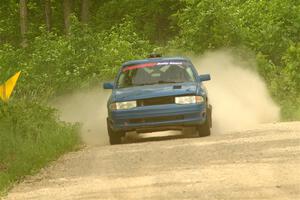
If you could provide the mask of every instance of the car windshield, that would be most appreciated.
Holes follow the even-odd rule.
[[[138,86],[158,84],[176,83],[187,82],[191,82],[195,81],[194,73],[189,63],[185,62],[162,62],[160,63],[146,63],[129,66],[124,67],[121,73],[117,82],[118,88],[122,88]]]

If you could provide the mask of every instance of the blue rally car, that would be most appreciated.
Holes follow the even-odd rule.
[[[134,131],[141,133],[170,130],[183,130],[183,134],[187,130],[194,130],[198,132],[199,136],[209,136],[212,123],[212,108],[208,100],[207,92],[202,82],[210,79],[210,74],[199,75],[192,63],[189,59],[180,57],[155,57],[142,60],[136,60],[127,62],[123,64],[114,82],[103,83],[104,89],[113,89],[107,105],[108,109],[107,126],[111,145],[121,143],[121,139],[128,131]]]

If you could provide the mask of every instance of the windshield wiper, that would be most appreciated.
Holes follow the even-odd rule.
[[[134,84],[134,86],[141,86],[150,85],[157,84],[155,83],[144,83],[142,84]]]

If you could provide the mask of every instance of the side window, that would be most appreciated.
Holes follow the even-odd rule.
[[[118,87],[122,87],[124,82],[125,75],[126,74],[122,73],[119,78],[118,83]]]
[[[123,72],[120,76],[118,82],[118,87],[122,88],[123,87],[127,87],[132,85],[132,81],[131,77],[133,76],[133,72],[131,71],[126,71],[128,72]]]
[[[192,67],[187,67],[186,70],[187,74],[188,72],[189,77],[189,81],[194,81],[194,74],[191,68]]]

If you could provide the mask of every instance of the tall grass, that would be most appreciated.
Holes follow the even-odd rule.
[[[79,126],[58,121],[56,111],[44,104],[52,98],[82,88],[88,88],[104,79],[113,78],[122,62],[127,60],[145,57],[154,47],[148,40],[144,40],[142,36],[135,33],[133,23],[125,21],[108,31],[94,32],[91,28],[85,27],[76,19],[72,18],[71,34],[67,37],[48,32],[41,28],[41,34],[30,41],[29,47],[23,48],[14,47],[10,44],[0,45],[0,84],[17,71],[23,71],[13,95],[14,100],[7,104],[0,103],[0,192],[17,180],[28,174],[32,174],[48,162],[55,159],[65,152],[73,150],[79,142],[77,131]]]
[[[78,126],[60,122],[58,120],[55,110],[35,103],[23,102],[12,102],[9,104],[0,103],[0,193],[5,191],[13,183],[26,175],[34,173],[48,162],[56,159],[62,154],[75,148],[79,142],[78,133],[77,135]]]

